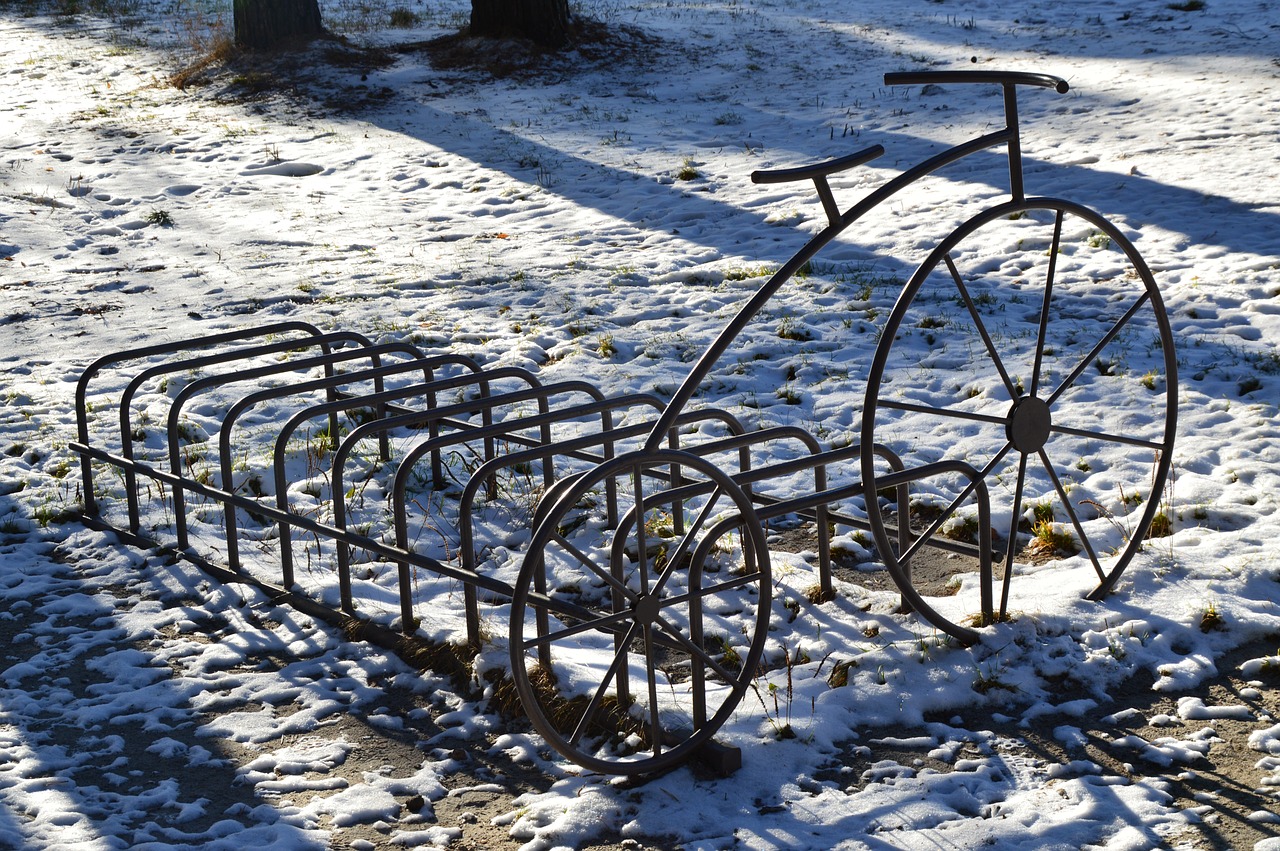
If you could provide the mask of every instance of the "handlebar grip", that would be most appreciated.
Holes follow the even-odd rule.
[[[756,170],[751,173],[751,182],[758,184],[769,184],[819,178],[863,164],[884,154],[885,150],[882,145],[878,144],[851,154],[814,164],[792,168],[771,170]]]
[[[885,74],[884,81],[886,85],[909,85],[937,83],[977,83],[1027,85],[1051,88],[1063,95],[1070,90],[1067,81],[1054,75],[1020,72],[956,70],[958,71],[922,71],[894,72]]]

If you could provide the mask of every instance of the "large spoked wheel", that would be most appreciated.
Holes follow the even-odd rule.
[[[635,774],[663,770],[688,760],[728,719],[756,673],[767,634],[771,592],[769,565],[763,533],[748,496],[729,476],[699,456],[673,450],[636,451],[598,465],[556,499],[537,525],[513,594],[510,630],[511,673],[524,708],[537,731],[560,753],[588,769],[604,773]]]
[[[909,469],[940,461],[963,462],[985,485],[990,497],[996,595],[987,587],[984,607],[980,577],[975,477],[944,473],[926,475],[911,485],[910,505],[897,505],[873,456],[863,457],[863,474],[875,544],[891,563],[909,602],[934,624],[958,635],[969,625],[1005,618],[1011,604],[1012,578],[1020,577],[1011,605],[1025,611],[1049,594],[1073,587],[1096,599],[1109,591],[1149,537],[1170,534],[1167,484],[1176,424],[1176,361],[1168,317],[1151,272],[1126,235],[1098,214],[1071,202],[1040,198],[998,205],[969,220],[935,249],[907,283],[884,327],[869,375],[862,444],[883,443],[899,453]],[[909,522],[911,543],[900,552],[897,526]]]

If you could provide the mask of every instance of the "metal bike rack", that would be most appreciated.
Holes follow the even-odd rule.
[[[525,369],[487,367],[474,359],[288,322],[137,348],[98,359],[80,376],[75,399],[85,521],[142,547],[160,547],[336,620],[359,619],[410,638],[419,634],[420,577],[441,577],[462,584],[467,644],[476,649],[486,640],[482,606],[507,606],[510,676],[530,720],[551,746],[589,770],[620,773],[656,772],[706,752],[761,667],[773,598],[766,525],[787,517],[811,520],[817,557],[814,605],[836,598],[831,537],[836,526],[865,530],[909,609],[963,645],[980,639],[980,629],[1009,616],[1010,585],[1024,559],[1029,498],[1056,502],[1035,516],[1042,525],[1064,515],[1082,564],[1097,573],[1096,597],[1111,590],[1150,529],[1169,470],[1177,406],[1172,334],[1151,272],[1122,230],[1074,201],[1025,196],[1016,97],[1019,85],[1067,90],[1066,82],[1046,75],[972,71],[886,74],[886,85],[993,83],[1003,91],[1006,125],[911,167],[842,212],[829,179],[884,153],[879,145],[825,163],[753,174],[754,183],[813,182],[828,224],[768,280],[715,339],[668,402],[647,394],[607,397],[586,381],[546,383]],[[883,328],[869,371],[859,444],[833,449],[796,426],[748,429],[727,410],[688,407],[711,371],[765,304],[826,245],[884,200],[956,160],[1001,145],[1008,151],[1011,200],[981,210],[944,239],[906,283]],[[1148,434],[1109,434],[1079,412],[1124,377],[1104,358],[1138,329],[1155,337],[1144,382],[1160,387],[1164,414]],[[911,336],[969,333],[978,366],[962,375],[988,376],[989,387],[937,381],[926,396],[912,386]],[[1150,492],[1117,545],[1086,506],[1108,513],[1086,476],[1089,446],[1109,472],[1140,469]],[[928,549],[960,554],[979,585],[973,618],[961,618],[918,589],[913,566]],[[476,516],[501,505],[510,527],[527,528],[516,576],[498,574]],[[1029,252],[1005,285],[1010,301],[989,281],[1002,258],[969,264],[970,248],[1002,228],[1017,228],[1016,250]],[[1085,229],[1128,270],[1113,281],[1119,313],[1106,315],[1089,253],[1075,241]],[[938,284],[960,310],[946,319],[918,320]],[[932,448],[899,439],[919,422],[928,433],[956,436]],[[394,580],[356,576],[356,564],[394,564]],[[1058,443],[1077,454],[1080,482],[1068,481]],[[995,434],[989,452],[967,442],[970,431]],[[947,358],[966,348],[946,342],[929,350]],[[435,549],[414,539],[427,528],[442,541]]]
[[[400,628],[410,633],[413,620],[412,568],[424,568],[465,581],[468,641],[478,646],[480,627],[475,592],[479,587],[509,598],[511,586],[479,577],[473,516],[477,499],[495,497],[494,483],[501,470],[541,463],[542,488],[551,488],[564,470],[582,469],[613,457],[622,442],[636,443],[651,432],[653,417],[636,421],[635,412],[661,412],[662,401],[648,394],[607,398],[585,381],[543,385],[534,374],[515,368],[483,369],[473,360],[450,354],[428,354],[409,344],[375,345],[357,334],[325,334],[303,323],[282,324],[126,351],[101,358],[84,371],[78,386],[77,433],[87,520],[110,526],[99,510],[97,460],[121,472],[126,509],[118,529],[150,544],[194,555],[188,494],[220,503],[222,562],[231,572],[282,590],[298,591],[294,529],[331,538],[339,585],[339,612],[356,614],[351,575],[351,550],[363,548],[395,561],[399,572]],[[743,487],[776,476],[812,469],[816,492],[825,489],[824,463],[856,457],[855,451],[825,452],[807,432],[793,427],[749,431],[730,413],[713,408],[688,412],[675,420],[666,442],[674,450],[689,442],[681,433],[704,423],[720,427],[725,436],[692,448],[695,452],[733,454]],[[474,447],[479,463],[461,482],[454,519],[459,538],[456,567],[414,552],[409,540],[410,486],[425,458],[431,490],[455,487],[444,453],[462,445]],[[347,467],[363,441],[377,441],[379,462],[395,464],[388,481],[394,542],[372,543],[349,523]],[[290,503],[288,461],[292,441],[305,424],[320,421],[326,428],[331,524],[314,522]],[[139,458],[135,444],[143,435],[133,403],[146,383],[181,374],[191,377],[172,397],[164,414],[164,446],[153,458]],[[242,561],[239,517],[244,512],[273,522],[279,570],[271,575],[249,575]],[[275,387],[236,391],[215,401],[218,430],[200,442],[185,436],[184,413],[208,395],[271,378],[285,380]],[[165,498],[172,517],[172,540],[142,533],[142,493],[146,479],[168,487]],[[115,405],[114,431],[92,415],[91,391],[103,371],[130,366]],[[291,415],[268,433],[236,442],[238,424],[260,406],[292,402]],[[808,456],[775,469],[752,470],[751,448],[783,440],[797,443]],[[772,500],[778,505],[765,518],[809,511],[823,523],[819,546],[829,552],[824,505]],[[235,457],[255,453],[269,458],[250,492],[250,472],[237,473]],[[425,434],[393,460],[388,434],[417,430]],[[185,451],[197,443],[217,461],[198,474]],[[495,417],[502,410],[529,403],[536,412],[503,421]],[[552,435],[556,425],[597,423],[570,437]],[[371,419],[351,425],[339,442],[332,442],[354,411]],[[471,398],[443,405],[441,395],[471,390]],[[607,514],[617,520],[616,495],[610,493]],[[361,362],[370,366],[339,373],[335,368]],[[346,388],[369,384],[374,392],[351,393]],[[830,593],[830,572],[823,569],[823,588]],[[459,370],[457,375],[437,376],[445,366]],[[627,422],[614,422],[619,413],[631,415]],[[519,389],[499,389],[504,381]]]

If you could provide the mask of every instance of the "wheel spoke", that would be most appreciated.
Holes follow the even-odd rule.
[[[632,623],[623,642],[622,649],[615,653],[614,657],[599,686],[593,694],[579,721],[569,739],[571,744],[578,744],[595,717],[602,703],[611,680],[617,675],[620,665],[628,652],[627,647],[634,639],[639,624]]]
[[[1019,466],[1011,514],[1005,555],[1004,574],[1002,582],[1001,600],[998,617],[1001,621],[1006,615],[1017,545],[1018,529],[1027,468],[1027,454],[1021,453],[1019,459]]]
[[[1150,294],[1145,291],[1126,312],[1107,332],[1051,395],[1046,398],[1046,403],[1051,406],[1064,394],[1096,359],[1133,318],[1137,313],[1150,299]]]
[[[735,675],[726,669],[703,649],[699,647],[689,639],[678,629],[659,616],[656,622],[660,625],[661,629],[682,648],[708,666],[718,675],[727,682],[731,682],[735,679]]]
[[[578,623],[566,628],[525,639],[521,646],[525,650],[548,645],[554,642],[587,632],[600,631],[618,635],[620,630],[609,628],[628,619],[631,615],[631,610],[626,610],[597,617],[595,613],[583,608],[583,619]]]
[[[1031,380],[1030,396],[1036,397],[1038,394],[1051,305],[1065,211],[1059,210],[1056,217],[1050,251],[1038,328],[1037,341]]]
[[[626,587],[624,583],[613,576],[611,572],[601,569],[593,560],[565,538],[558,534],[553,537],[580,563],[617,592],[623,594],[633,605],[637,598],[636,594]]]
[[[1008,418],[959,410],[951,408],[921,405],[893,400],[880,399],[877,404],[883,408],[907,412],[938,416],[988,424],[1003,426],[1007,423]]]
[[[1166,447],[1166,443],[1103,432],[1099,432],[1068,427],[1055,424],[1050,427],[1050,432],[1113,443],[1135,446],[1155,451],[1163,451]]]
[[[916,539],[912,545],[897,558],[901,562],[907,562],[938,533],[941,528],[956,512],[959,506],[976,490],[978,481],[985,480],[1013,447],[1010,441],[1004,447],[979,473],[952,501],[939,515],[937,519],[922,533]],[[908,510],[900,507],[898,513]]]
[[[1106,575],[1096,554],[1085,532],[1077,513],[1071,504],[1068,495],[1057,474],[1045,450],[1041,449],[1039,453],[1042,464],[1052,483],[1091,563],[1100,580],[1105,580]]]
[[[726,591],[731,590],[758,582],[763,577],[759,571],[732,580],[702,589],[696,592],[692,591],[672,597],[664,604],[668,607],[675,605],[681,605],[696,598],[701,599]]]
[[[649,591],[648,576],[648,559],[646,533],[646,520],[644,507],[643,470],[641,464],[635,464],[632,468],[632,478],[633,492],[635,496],[635,525],[637,544],[637,558],[640,580],[640,594],[645,596]]]
[[[668,553],[666,566],[662,570],[651,592],[653,594],[659,594],[688,550],[690,545],[694,540],[698,531],[702,528],[723,493],[723,488],[717,487],[710,496],[692,525],[686,532],[676,548]]]
[[[654,651],[652,629],[651,623],[642,625],[646,662],[645,666],[648,683],[649,713],[650,717],[650,732],[653,755],[658,756],[662,751],[662,733],[657,693],[657,679],[654,661]]]
[[[987,330],[975,303],[971,297],[966,287],[950,253],[944,255],[944,260],[955,284],[982,340],[990,358],[1001,378],[1011,399],[1017,399],[1021,395],[1008,374],[1003,363]]]

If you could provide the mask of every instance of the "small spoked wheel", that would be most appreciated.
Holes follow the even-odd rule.
[[[511,675],[531,723],[553,748],[589,770],[618,774],[651,773],[686,762],[727,721],[756,673],[767,634],[771,591],[769,565],[763,532],[746,493],[725,473],[699,456],[672,450],[633,452],[600,464],[559,495],[537,525],[513,594],[510,630]]]
[[[907,284],[885,324],[868,379],[862,444],[882,443],[900,454],[909,469],[944,461],[960,462],[971,473],[933,472],[911,483],[909,505],[901,505],[883,484],[888,472],[864,456],[863,475],[877,549],[897,562],[894,577],[911,585],[903,594],[933,624],[959,635],[969,626],[1037,606],[1037,600],[1070,587],[1097,599],[1109,591],[1148,538],[1170,534],[1168,483],[1177,412],[1175,352],[1167,314],[1150,270],[1126,235],[1099,214],[1071,202],[1039,198],[998,205],[967,221],[933,251]],[[985,589],[978,570],[977,479],[989,494],[995,589]],[[909,544],[902,550],[899,525],[909,523]]]

